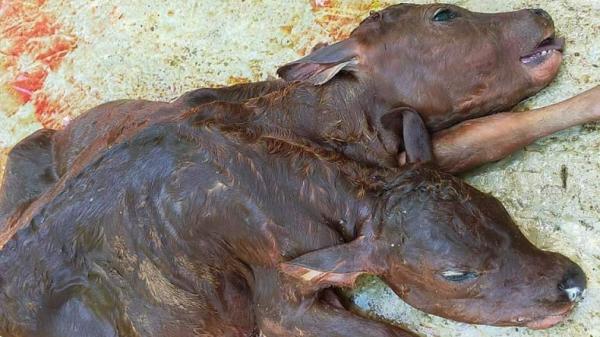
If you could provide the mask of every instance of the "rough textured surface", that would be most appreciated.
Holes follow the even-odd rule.
[[[122,98],[143,98],[169,100],[190,89],[264,79],[273,75],[276,67],[303,54],[317,42],[331,42],[344,36],[370,11],[393,3],[388,1],[344,0],[295,0],[284,3],[275,0],[217,1],[173,1],[154,4],[137,0],[124,3],[120,1],[42,0],[0,0],[0,167],[4,163],[7,150],[22,138],[41,126],[62,127],[74,116],[102,102]],[[600,337],[600,204],[597,199],[600,194],[600,126],[596,124],[572,129],[547,138],[500,162],[467,175],[469,181],[501,199],[529,238],[538,246],[563,253],[581,265],[590,277],[586,298],[567,322],[549,331],[532,331],[524,329],[479,327],[456,323],[419,313],[405,305],[377,280],[367,278],[352,296],[359,307],[368,309],[373,315],[403,324],[427,336],[547,336]],[[501,11],[530,7],[543,7],[554,17],[559,32],[567,38],[568,47],[563,68],[557,80],[547,89],[522,105],[521,109],[542,106],[565,99],[600,82],[600,0],[529,1],[525,0],[461,0],[452,2],[476,11]]]

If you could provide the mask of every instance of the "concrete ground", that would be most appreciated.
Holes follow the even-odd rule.
[[[25,136],[42,126],[60,128],[83,111],[105,101],[123,98],[141,98],[169,100],[190,89],[265,79],[273,75],[277,66],[297,58],[318,42],[329,42],[344,37],[371,9],[379,9],[392,3],[388,1],[343,0],[222,0],[150,2],[146,1],[50,0],[0,0],[0,168],[4,163],[7,150]],[[563,253],[579,263],[589,276],[589,289],[583,302],[565,323],[546,331],[466,325],[423,314],[402,303],[379,281],[367,277],[352,296],[356,304],[378,317],[402,324],[427,336],[549,336],[600,337],[600,139],[600,124],[592,124],[565,131],[542,140],[498,163],[479,169],[466,177],[471,183],[501,199],[520,225],[523,232],[538,246]],[[522,104],[521,109],[543,106],[565,99],[600,83],[600,0],[554,0],[542,1],[520,0],[459,0],[450,2],[478,11],[502,11],[531,7],[543,7],[554,17],[560,34],[566,37],[568,45],[562,70],[556,81],[542,93]]]

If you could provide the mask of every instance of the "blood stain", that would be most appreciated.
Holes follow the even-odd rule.
[[[325,7],[329,7],[332,5],[332,1],[330,0],[311,0],[311,5],[314,11],[315,10]]]
[[[42,92],[38,92],[35,97],[34,102],[35,109],[37,118],[40,122],[45,128],[58,129],[62,128],[64,126],[65,122],[61,116],[60,118],[60,113],[63,111],[63,107],[56,101],[49,98],[48,95]]]
[[[367,16],[370,11],[382,9],[392,3],[389,1],[375,1],[355,0],[351,1],[331,0],[320,0],[322,1],[312,0],[311,5],[316,17],[315,22],[325,30],[327,34],[332,40],[337,41],[348,37],[354,28]],[[315,5],[318,3],[322,4],[322,6]]]
[[[48,95],[43,93],[44,84],[50,72],[57,70],[67,54],[77,47],[77,38],[61,26],[50,12],[42,7],[46,0],[6,0],[0,2],[0,37],[9,48],[0,51],[3,56],[1,65],[9,75],[8,84],[12,93],[22,105],[32,100],[36,109],[36,118],[44,125],[55,125],[53,115],[60,111],[60,106],[58,102],[49,103]]]

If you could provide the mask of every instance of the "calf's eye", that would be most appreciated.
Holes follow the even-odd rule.
[[[458,271],[450,270],[451,271],[446,271],[442,272],[442,276],[447,280],[453,282],[461,282],[473,280],[479,277],[479,274],[475,272]]]
[[[458,17],[458,13],[446,8],[441,8],[436,11],[433,17],[433,21],[438,22],[445,22],[450,21]]]

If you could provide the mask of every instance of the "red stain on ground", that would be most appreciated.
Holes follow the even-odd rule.
[[[41,89],[47,76],[47,71],[39,69],[32,72],[23,72],[19,73],[15,79],[10,82],[11,87],[16,93],[22,104],[26,103],[30,101],[33,93]]]
[[[388,1],[352,0],[310,0],[310,4],[315,17],[314,22],[323,30],[313,29],[307,30],[298,34],[292,34],[284,29],[283,31],[294,38],[293,42],[298,46],[298,55],[305,55],[310,53],[314,46],[319,43],[339,41],[349,36],[353,29],[368,15],[369,11],[381,8]],[[323,37],[324,32],[327,38]]]
[[[388,0],[379,1],[363,0],[311,0],[311,5],[315,18],[315,23],[322,28],[332,41],[339,41],[349,36],[352,31],[363,19],[367,17],[370,11],[379,10],[393,3]],[[299,51],[300,54],[305,54],[312,49],[312,45],[302,47]],[[324,42],[316,36],[312,43]],[[315,35],[314,31],[309,31],[304,34],[311,35]]]
[[[64,124],[57,113],[61,112],[63,108],[61,107],[60,103],[55,101],[51,99],[43,92],[39,92],[35,97],[34,104],[36,112],[36,116],[42,123],[46,128],[62,128]]]
[[[314,10],[325,7],[331,7],[332,3],[332,1],[330,0],[311,0],[310,2],[313,9]]]
[[[24,104],[31,101],[36,109],[36,118],[46,127],[61,127],[62,123],[57,122],[53,116],[62,110],[57,102],[50,103],[48,95],[42,92],[46,78],[50,72],[57,70],[67,54],[76,48],[77,38],[72,34],[66,32],[53,15],[44,9],[45,0],[0,0],[0,38],[7,43],[8,48],[0,51],[4,59],[2,66],[13,78],[8,82],[14,94]]]

